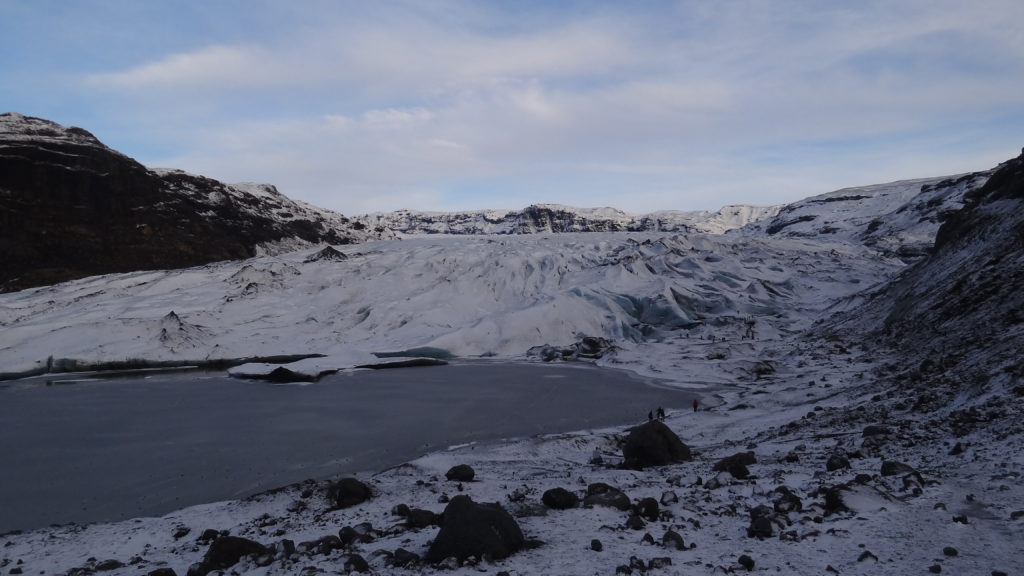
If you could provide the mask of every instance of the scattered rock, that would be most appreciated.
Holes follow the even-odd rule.
[[[575,508],[579,505],[580,500],[576,494],[560,487],[546,490],[542,496],[542,501],[547,507],[558,510],[563,510]]]
[[[953,447],[948,454],[951,456],[961,455],[964,451],[964,447],[962,443],[957,442]]]
[[[524,537],[520,528],[512,516],[497,504],[482,504],[473,502],[469,496],[459,495],[451,499],[442,516],[443,520],[440,531],[429,548],[426,559],[434,564],[453,556],[461,561],[471,556],[483,557],[484,554],[496,559],[506,558],[524,546]]]
[[[178,540],[188,535],[191,530],[187,527],[181,526],[176,528],[173,534],[173,539]]]
[[[862,437],[867,438],[867,437],[883,435],[890,435],[892,430],[888,427],[883,425],[870,425],[865,427],[862,434]]]
[[[862,562],[868,560],[873,560],[877,562],[878,560],[877,556],[871,552],[866,550],[860,554],[857,560],[858,562]]]
[[[656,557],[649,560],[648,565],[649,570],[663,569],[672,565],[672,560],[668,557]]]
[[[650,497],[645,497],[636,506],[634,510],[636,514],[650,522],[654,522],[658,520],[660,511],[658,501]]]
[[[353,572],[364,573],[369,572],[370,568],[366,560],[360,554],[350,554],[346,559],[343,565],[343,570],[346,572]]]
[[[953,557],[958,556],[958,551],[956,548],[952,547],[944,547],[943,550],[943,554],[948,557]]]
[[[594,551],[599,552],[603,551],[603,545],[600,540],[596,539],[592,539],[590,549]]]
[[[228,568],[238,563],[242,557],[254,555],[265,555],[271,553],[268,548],[257,542],[245,538],[233,536],[223,536],[214,540],[201,562],[192,565],[188,572],[188,576],[206,576],[209,572]]]
[[[633,530],[642,530],[646,525],[642,518],[639,516],[634,514],[629,516],[625,524],[626,527]]]
[[[679,499],[677,494],[673,491],[665,491],[662,495],[660,501],[661,505],[665,506],[670,504],[677,503]]]
[[[826,471],[831,472],[843,469],[847,469],[851,467],[849,460],[845,456],[838,454],[834,454],[829,457],[826,463]]]
[[[741,555],[738,559],[738,563],[744,568],[748,571],[752,571],[755,565],[754,560],[750,556],[746,555]]]
[[[440,518],[433,512],[421,509],[410,509],[406,517],[405,525],[410,528],[417,529],[427,528],[429,526],[440,524]]]
[[[176,572],[172,569],[167,567],[163,567],[151,571],[147,573],[147,576],[177,576]]]
[[[329,245],[318,252],[308,257],[304,260],[304,263],[309,263],[323,261],[342,261],[348,258],[346,255]]]
[[[792,512],[801,512],[803,508],[801,499],[797,496],[786,486],[779,486],[774,490],[773,507],[776,512],[786,514]]]
[[[934,574],[938,574],[942,572],[942,568],[939,564],[935,564],[929,567],[929,572],[933,573]]]
[[[653,420],[634,428],[630,432],[623,447],[623,467],[633,469],[642,469],[646,467],[666,465],[691,460],[691,451],[668,426],[657,420]]]
[[[757,463],[755,453],[747,451],[735,454],[720,460],[714,465],[713,470],[719,472],[727,472],[737,479],[745,479],[749,477],[749,471],[747,466]]]
[[[451,468],[445,475],[447,480],[459,482],[472,482],[475,476],[475,472],[473,468],[465,464],[461,464]]]
[[[349,477],[340,480],[329,485],[327,493],[328,499],[332,504],[335,509],[343,509],[360,504],[372,498],[372,491],[367,485],[355,478]]]
[[[631,507],[631,502],[628,496],[616,488],[604,483],[593,483],[588,486],[587,495],[583,501],[584,505],[589,506],[603,506],[616,508],[623,511],[628,511]]]
[[[662,538],[662,544],[666,549],[685,550],[686,548],[683,538],[680,534],[672,530],[667,530]]]
[[[393,563],[395,566],[404,567],[420,562],[420,556],[403,548],[398,548],[394,553],[392,557]]]
[[[918,477],[922,476],[917,470],[910,466],[897,461],[884,461],[881,468],[881,476],[894,476],[915,475]]]

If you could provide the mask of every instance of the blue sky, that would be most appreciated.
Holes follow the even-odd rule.
[[[108,145],[150,166],[175,167],[223,180],[271,182],[287,195],[349,214],[405,208],[427,210],[515,208],[538,202],[617,207],[634,213],[662,209],[714,209],[726,204],[776,204],[848,186],[985,169],[1017,154],[1024,143],[1024,7],[1020,0],[752,1],[551,2],[187,0],[0,0],[0,108],[88,129]]]

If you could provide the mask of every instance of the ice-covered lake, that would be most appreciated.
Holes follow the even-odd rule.
[[[617,425],[646,420],[649,411],[661,406],[671,410],[688,406],[694,395],[654,385],[621,371],[580,366],[503,363],[470,363],[436,367],[352,372],[326,377],[312,385],[279,385],[231,378],[219,373],[160,373],[117,379],[55,377],[0,383],[0,466],[0,531],[38,528],[53,523],[108,521],[161,514],[193,504],[231,499],[310,478],[384,469],[451,445]]]

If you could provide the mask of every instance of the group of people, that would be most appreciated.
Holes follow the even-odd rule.
[[[656,419],[660,420],[664,420],[666,416],[666,413],[663,407],[658,407],[657,409],[649,412],[648,417],[649,421],[652,421]],[[698,411],[700,406],[699,400],[695,398],[692,404],[694,413]]]

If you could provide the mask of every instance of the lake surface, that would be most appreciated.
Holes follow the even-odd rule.
[[[70,522],[101,522],[164,514],[190,505],[237,498],[306,479],[384,469],[452,445],[643,422],[652,408],[686,408],[694,395],[652,385],[625,372],[584,366],[501,363],[473,364],[351,372],[326,377],[311,385],[276,385],[260,381],[232,379],[221,373],[155,373],[127,378],[54,377],[0,383],[0,533]]]

